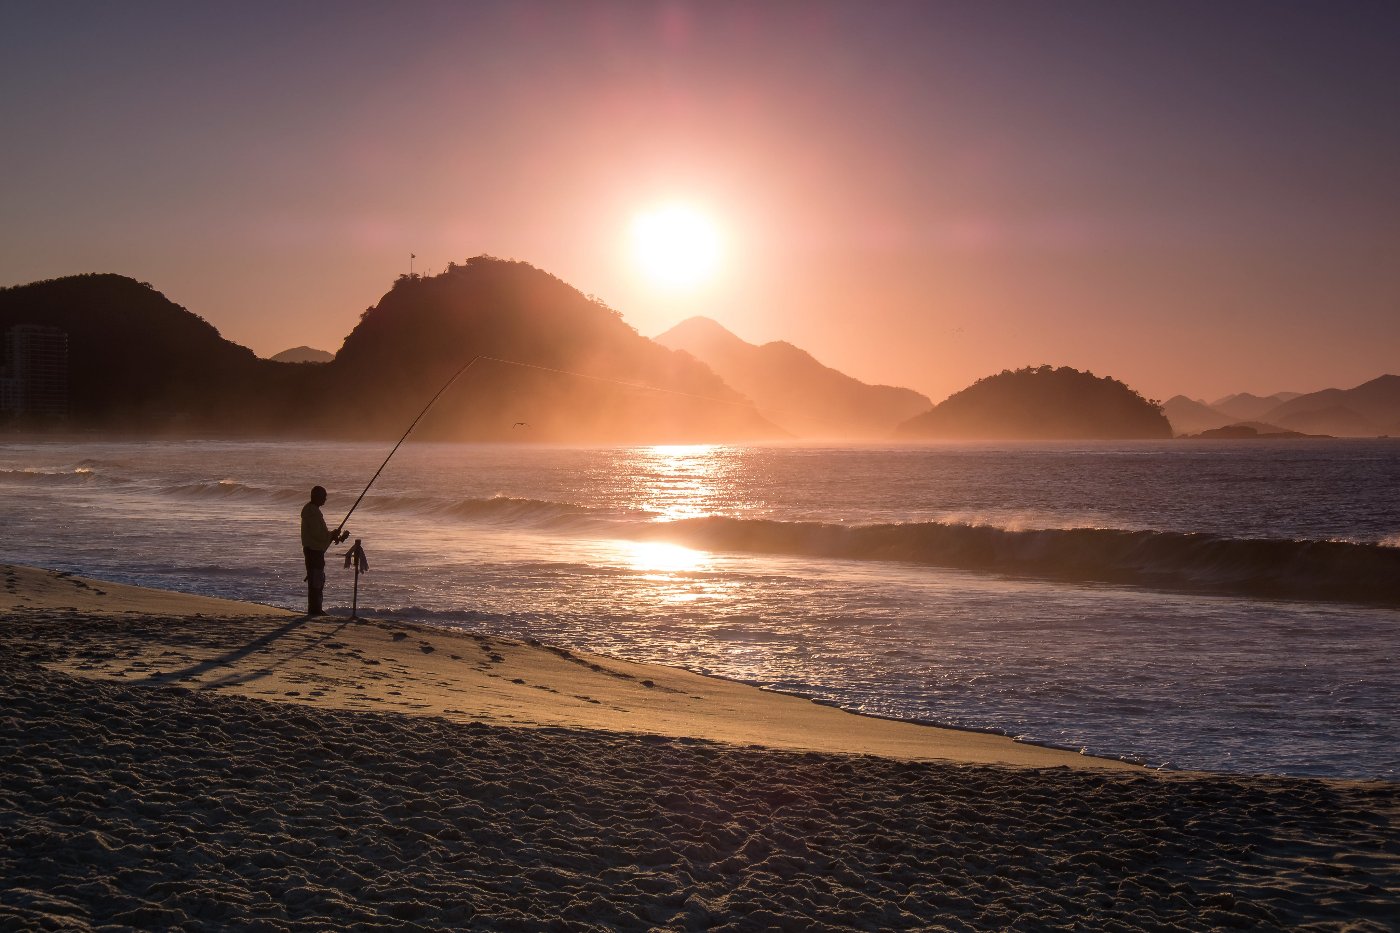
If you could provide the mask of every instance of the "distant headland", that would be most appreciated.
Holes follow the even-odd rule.
[[[929,398],[913,390],[885,385],[869,385],[820,363],[808,353],[787,342],[772,342],[759,346],[744,341],[713,320],[694,316],[655,338],[659,344],[687,352],[711,368],[726,382],[758,405],[766,417],[797,437],[862,439],[887,438],[899,423],[933,406]]]
[[[334,354],[327,351],[321,350],[306,346],[299,346],[285,350],[273,355],[269,359],[276,362],[293,363],[328,363],[334,360]]]
[[[1147,400],[1120,381],[1065,367],[1042,366],[998,373],[980,380],[926,412],[901,424],[896,433],[903,439],[1135,439],[1171,438],[1172,430],[1158,403]]]
[[[1330,388],[1310,393],[1284,392],[1262,397],[1244,393],[1228,396],[1211,403],[1178,395],[1167,401],[1163,407],[1177,434],[1212,438],[1285,437],[1379,437],[1400,435],[1400,376],[1386,374],[1349,389]]]
[[[366,311],[335,353],[302,346],[263,360],[148,284],[117,274],[83,274],[0,289],[0,427],[10,431],[114,432],[160,436],[387,438],[396,436],[451,374],[476,357],[482,358],[424,418],[416,435],[425,439],[565,443],[737,443],[804,438],[891,439],[1130,439],[1210,432],[1207,436],[1400,435],[1400,377],[1387,375],[1350,390],[1229,396],[1211,405],[1179,396],[1164,405],[1146,399],[1120,381],[1065,367],[1030,367],[988,376],[937,404],[911,389],[859,382],[789,343],[749,344],[706,317],[689,319],[653,340],[642,336],[603,302],[526,263],[479,255],[431,276],[403,275]]]

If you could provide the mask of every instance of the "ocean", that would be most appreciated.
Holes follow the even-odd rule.
[[[407,443],[393,459],[347,525],[370,559],[358,593],[360,613],[499,634],[676,666],[806,696],[861,713],[1000,732],[1028,741],[1171,768],[1397,780],[1400,764],[1400,440],[965,443],[918,446],[712,446],[609,448]],[[304,608],[298,513],[314,483],[331,490],[325,515],[334,528],[388,452],[388,444],[97,440],[7,443],[0,452],[0,559],[135,584]],[[328,565],[327,606],[348,614],[353,582],[335,547]]]

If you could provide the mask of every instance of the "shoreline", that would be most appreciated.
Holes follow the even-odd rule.
[[[0,926],[9,929],[185,928],[484,930],[602,929],[629,930],[1117,928],[1387,930],[1400,900],[1400,784],[1151,770],[984,735],[875,719],[713,677],[503,639],[393,623],[309,620],[285,610],[110,584],[53,572],[0,565]]]
[[[1323,775],[1288,775],[1269,772],[1207,771],[1151,764],[1130,755],[1097,755],[1063,745],[1021,739],[1000,730],[918,719],[901,718],[849,709],[809,694],[766,686],[761,682],[729,678],[716,674],[647,662],[634,662],[605,655],[550,646],[535,639],[480,635],[456,626],[440,626],[398,618],[366,619],[355,622],[402,630],[420,630],[427,637],[486,639],[527,651],[539,650],[567,657],[585,656],[598,662],[686,675],[724,685],[726,689],[751,690],[768,696],[789,698],[829,710],[839,716],[890,724],[903,728],[931,730],[943,740],[935,743],[942,750],[954,749],[949,760],[958,760],[956,733],[983,737],[1027,749],[1038,749],[1073,758],[1050,761],[1012,754],[1000,758],[982,742],[967,761],[1035,766],[1106,767],[1137,769],[1161,775],[1207,775],[1292,778],[1332,782],[1397,784],[1382,777],[1346,777]],[[243,617],[305,619],[295,611],[274,605],[101,580],[69,571],[0,563],[0,574],[23,573],[29,606],[19,606],[9,589],[0,592],[0,621],[13,608],[80,610],[100,615],[137,613],[205,619]],[[777,749],[882,754],[881,750],[853,748],[848,743],[827,749],[809,735],[810,745],[793,745],[791,740],[770,746]],[[351,623],[348,616],[328,615],[317,621],[323,624]],[[942,756],[926,752],[908,755],[909,760],[931,760]],[[901,749],[919,748],[917,738],[896,743]],[[689,736],[725,742],[723,736]],[[468,712],[454,707],[458,719]],[[58,606],[57,602],[82,604]],[[764,745],[761,740],[744,744]]]
[[[0,565],[6,581],[0,612],[69,613],[68,625],[86,625],[86,659],[49,662],[51,668],[87,678],[143,677],[153,681],[313,706],[390,709],[408,714],[509,725],[556,726],[690,738],[799,751],[872,754],[904,760],[936,760],[1035,767],[1139,769],[1140,765],[1017,740],[1002,734],[855,713],[797,695],[676,668],[627,661],[553,646],[407,622],[327,616],[314,620],[280,608],[99,581],[64,572]],[[166,619],[140,628],[111,621],[143,615]],[[220,662],[196,657],[223,651]],[[237,628],[212,620],[239,619]],[[245,651],[242,642],[259,645],[254,652]]]

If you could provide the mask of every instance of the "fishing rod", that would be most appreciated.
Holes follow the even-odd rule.
[[[355,510],[361,502],[390,460],[421,419],[444,392],[464,373],[484,357],[477,355],[456,371],[433,396],[413,420],[378,468],[336,529],[333,535],[338,536]]]

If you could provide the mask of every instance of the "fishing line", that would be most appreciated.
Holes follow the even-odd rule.
[[[747,400],[726,399],[620,380],[550,367],[539,364],[478,355],[457,370],[418,413],[376,471],[336,529],[336,535],[341,531],[390,460],[422,418],[438,399],[457,379],[478,362],[487,361],[612,384],[632,389],[660,393],[746,408],[759,412],[785,413],[776,409],[765,409]],[[802,416],[810,419],[814,416]]]
[[[371,478],[361,493],[337,527],[335,534],[338,535],[388,463],[416,425],[443,393],[465,372],[484,357],[477,356],[458,369],[428,402],[412,421]]]

